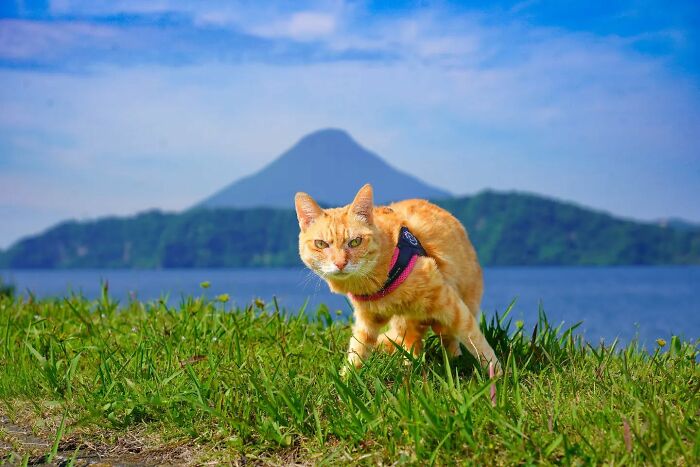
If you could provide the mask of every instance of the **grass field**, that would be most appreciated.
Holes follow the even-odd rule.
[[[375,354],[362,369],[344,379],[339,376],[349,336],[349,324],[333,322],[328,309],[286,316],[271,304],[255,303],[245,309],[232,309],[225,295],[213,301],[193,297],[172,308],[162,302],[117,304],[106,295],[96,302],[77,297],[54,300],[0,298],[0,460],[17,463],[49,462],[79,463],[97,459],[139,463],[196,462],[347,464],[437,464],[588,463],[697,465],[700,461],[700,378],[696,358],[699,343],[663,342],[649,353],[633,345],[625,348],[587,346],[572,330],[553,329],[542,315],[534,333],[495,319],[481,326],[504,364],[505,375],[497,381],[494,407],[489,379],[468,356],[447,360],[435,335],[428,338],[425,353],[416,360],[400,354]]]

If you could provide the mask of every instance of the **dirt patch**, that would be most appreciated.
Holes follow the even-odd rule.
[[[5,400],[5,406],[0,405],[0,466],[28,464],[33,466],[56,465],[97,466],[205,465],[260,466],[307,466],[316,464],[326,456],[320,455],[309,458],[299,446],[289,447],[278,451],[262,453],[244,453],[226,448],[196,444],[196,440],[169,442],[141,427],[135,427],[126,432],[116,431],[109,428],[75,426],[69,419],[64,420],[66,429],[58,445],[56,455],[49,457],[61,419],[62,409],[55,404],[36,405],[12,400],[12,406]]]
[[[194,463],[193,450],[190,446],[164,443],[155,447],[147,439],[134,434],[112,434],[102,435],[99,441],[80,433],[65,435],[59,443],[56,455],[50,458],[53,442],[47,435],[37,434],[27,424],[11,419],[6,415],[0,413],[0,465],[17,465],[26,461],[28,465],[66,465],[73,461],[77,466],[92,465],[133,466],[154,465],[181,465]]]

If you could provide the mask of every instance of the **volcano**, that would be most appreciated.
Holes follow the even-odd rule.
[[[376,154],[362,147],[345,131],[338,129],[323,129],[307,135],[271,163],[256,173],[235,181],[195,206],[197,208],[243,208],[264,207],[289,208],[293,206],[295,193],[301,191],[307,192],[318,201],[327,206],[339,206],[347,204],[351,201],[359,188],[366,183],[371,183],[375,190],[375,203],[382,204],[409,198],[443,199],[452,197],[449,192],[429,185],[414,177],[391,166]]]

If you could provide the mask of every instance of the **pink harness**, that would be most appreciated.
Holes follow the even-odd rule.
[[[395,290],[408,278],[419,256],[427,256],[426,252],[418,240],[406,227],[402,227],[399,233],[399,238],[390,263],[388,277],[386,282],[380,290],[372,294],[362,295],[348,294],[350,298],[359,301],[375,301],[381,299]]]

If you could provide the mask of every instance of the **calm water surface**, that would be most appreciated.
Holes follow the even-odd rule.
[[[582,321],[581,329],[589,341],[596,342],[602,339],[609,343],[618,336],[624,344],[636,337],[649,348],[659,336],[668,339],[673,333],[692,340],[700,338],[700,267],[622,267],[600,268],[568,267],[520,268],[491,268],[485,270],[485,295],[481,306],[488,317],[496,311],[502,312],[512,300],[517,299],[512,317],[523,320],[528,328],[536,322],[538,307],[542,306],[551,322],[569,325]],[[351,313],[349,305],[343,297],[331,294],[325,284],[304,269],[189,269],[183,270],[22,270],[0,271],[0,276],[14,283],[20,293],[32,292],[38,297],[62,296],[70,292],[81,293],[90,299],[99,296],[101,281],[108,281],[110,293],[123,301],[132,297],[147,301],[166,296],[171,303],[177,303],[181,297],[191,294],[213,296],[228,292],[236,304],[243,305],[258,297],[269,300],[276,295],[281,306],[290,311],[298,310],[308,298],[311,311],[323,302],[347,318]],[[211,281],[211,288],[205,291],[198,286],[203,281]]]

